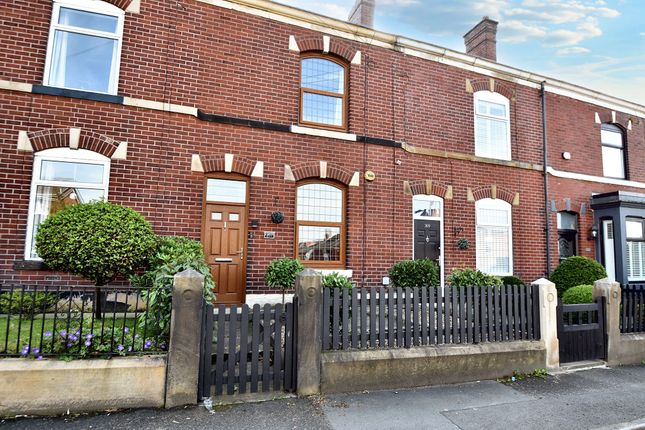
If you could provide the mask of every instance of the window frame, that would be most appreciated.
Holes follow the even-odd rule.
[[[45,65],[43,80],[43,85],[73,90],[102,94],[117,95],[120,71],[122,44],[123,46],[123,32],[125,15],[125,11],[111,4],[98,0],[91,1],[83,0],[53,0],[52,12],[49,31]],[[117,47],[113,57],[107,92],[70,87],[60,86],[52,83],[50,75],[53,62],[54,41],[56,30],[72,33],[92,36],[112,39],[117,41]],[[60,24],[58,22],[61,7],[92,13],[112,16],[117,18],[117,26],[116,33],[111,33]]]
[[[301,55],[300,60],[299,89],[299,124],[315,128],[328,129],[339,131],[348,131],[348,118],[349,108],[348,110],[349,67],[347,63],[333,56],[320,53],[306,53]],[[303,87],[302,84],[302,66],[303,60],[317,58],[333,62],[343,68],[344,78],[343,95],[331,92]],[[342,125],[336,125],[303,120],[304,111],[303,106],[304,97],[305,93],[315,94],[342,99]]]
[[[32,257],[31,252],[35,239],[33,230],[35,219],[35,214],[38,186],[43,186],[79,188],[103,190],[104,194],[103,201],[108,201],[110,170],[111,160],[107,157],[92,151],[81,149],[73,150],[69,148],[52,148],[38,152],[34,156],[29,200],[27,226],[25,240],[24,259],[27,261],[42,261],[42,259],[37,257]],[[56,181],[40,179],[40,175],[43,161],[58,161],[83,164],[103,165],[104,173],[102,183],[86,183],[63,181]]]
[[[558,235],[558,252],[559,260],[562,261],[569,257],[560,255],[560,240],[564,239],[568,241],[567,236],[572,236],[573,252],[573,256],[579,255],[578,248],[579,226],[579,216],[576,212],[564,210],[565,211],[558,211],[556,215],[556,224]],[[561,218],[563,213],[565,214],[574,216],[576,225],[576,229],[561,228],[558,224],[558,222]]]
[[[342,185],[332,181],[316,179],[309,179],[297,182],[295,197],[295,212],[294,221],[295,226],[294,239],[294,257],[306,267],[325,269],[335,269],[344,270],[346,267],[346,247],[347,241],[346,234],[347,215],[346,210],[347,206],[346,202],[347,198],[347,188]],[[321,184],[331,186],[341,191],[342,204],[341,209],[341,219],[340,223],[320,221],[299,221],[298,216],[298,192],[301,187],[310,184]],[[299,230],[300,226],[329,227],[340,227],[340,257],[339,261],[331,261],[301,260],[299,257]]]
[[[602,123],[600,136],[601,144],[601,160],[603,167],[603,177],[628,180],[628,175],[626,159],[626,135],[622,127],[614,123]],[[604,155],[603,152],[604,148],[618,149],[621,151],[622,171],[622,176],[616,176],[608,175],[605,169]],[[621,140],[621,146],[619,147],[609,143],[605,143],[602,138],[602,133],[603,131],[620,134]]]
[[[475,155],[479,157],[489,158],[509,161],[512,160],[512,150],[510,126],[510,102],[508,98],[498,93],[485,90],[474,92],[473,99],[474,138]],[[480,133],[477,123],[478,117],[498,121],[504,121],[506,125],[506,130],[507,146],[505,149],[508,155],[507,157],[501,157],[485,153],[479,148]],[[497,116],[482,114],[478,112],[478,104],[479,100],[497,104],[504,104],[506,111],[506,115],[504,118]]]
[[[639,246],[641,249],[640,253],[645,252],[645,231],[645,218],[631,217],[626,217],[625,222],[625,248],[626,256],[630,255],[630,246]],[[627,230],[626,226],[627,222],[640,222],[641,228],[642,233],[640,238],[635,238],[627,236]],[[628,273],[627,282],[640,282],[645,281],[645,267],[641,267],[642,276],[630,278]],[[631,271],[631,267],[627,265],[627,272]],[[638,245],[630,245],[630,243],[634,243]]]
[[[476,248],[475,252],[476,256],[476,268],[487,274],[498,276],[513,276],[513,257],[514,253],[513,246],[513,236],[512,205],[504,200],[488,198],[475,201],[475,228]],[[479,252],[480,246],[478,235],[479,236],[478,232],[480,225],[487,227],[507,227],[508,231],[509,271],[504,273],[491,273],[481,268]],[[508,212],[508,225],[496,224],[479,224],[479,209],[483,207],[498,210],[502,209]]]

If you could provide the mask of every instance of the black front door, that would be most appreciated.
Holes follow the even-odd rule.
[[[425,258],[433,260],[439,263],[440,251],[440,221],[418,220],[414,220],[414,259],[423,259]]]

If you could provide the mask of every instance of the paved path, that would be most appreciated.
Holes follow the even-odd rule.
[[[303,399],[287,398],[259,403],[216,407],[212,412],[202,406],[168,410],[137,410],[76,417],[18,419],[0,421],[0,429],[134,429],[138,430],[159,429],[319,429],[342,430],[367,429],[568,429],[645,429],[645,365],[612,369],[596,369],[548,377],[544,379],[533,378],[509,384],[487,381],[475,383],[404,390],[336,395]]]

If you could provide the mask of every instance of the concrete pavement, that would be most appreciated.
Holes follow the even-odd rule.
[[[645,365],[610,369],[596,369],[552,376],[543,379],[532,378],[508,384],[492,381],[404,390],[358,393],[306,398],[285,398],[258,403],[215,407],[212,412],[202,406],[164,410],[144,410],[104,413],[91,416],[47,418],[22,418],[0,421],[0,429],[247,429],[324,429],[343,430],[366,429],[554,429],[645,429]]]

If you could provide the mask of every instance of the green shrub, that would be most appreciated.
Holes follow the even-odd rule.
[[[459,270],[454,270],[448,277],[447,282],[452,287],[461,287],[474,286],[483,287],[494,286],[498,287],[502,285],[502,281],[500,277],[486,274],[480,271],[467,268]]]
[[[563,304],[578,304],[593,303],[593,295],[592,297],[593,285],[579,285],[570,288],[563,293],[562,300]]]
[[[185,237],[167,236],[157,236],[156,241],[155,253],[149,258],[147,271],[141,275],[134,275],[130,277],[130,281],[133,286],[149,288],[142,291],[142,296],[148,303],[148,311],[147,320],[145,313],[139,316],[139,325],[146,325],[147,330],[157,336],[164,337],[168,335],[170,326],[173,278],[175,274],[191,268],[204,276],[204,289],[203,293],[205,300],[211,301],[215,300],[214,290],[215,286],[209,267],[206,263],[201,243]]]
[[[597,280],[607,277],[607,273],[602,265],[594,260],[586,257],[574,256],[566,259],[558,266],[550,276],[550,280],[555,283],[559,295],[562,296],[564,292],[573,287],[579,285],[591,285]]]
[[[57,302],[57,295],[53,293],[35,292],[31,291],[22,293],[22,291],[14,291],[0,294],[0,314],[21,314],[41,313],[51,308]]]
[[[265,273],[265,281],[268,286],[281,289],[283,296],[283,303],[286,290],[293,288],[295,283],[297,274],[303,270],[304,270],[304,266],[298,260],[287,257],[281,257],[270,262]]]
[[[517,277],[513,276],[503,276],[505,277],[501,277],[502,284],[507,286],[511,286],[515,285],[522,286],[526,285],[522,280]]]
[[[403,288],[410,287],[430,287],[439,286],[440,282],[439,271],[438,265],[434,261],[427,259],[421,259],[419,260],[406,260],[395,263],[389,270],[389,276],[394,286]]]
[[[136,211],[119,205],[106,202],[95,202],[69,206],[47,218],[39,227],[36,236],[36,251],[49,268],[80,275],[92,281],[98,286],[104,285],[119,275],[131,274],[144,263],[154,250],[155,236],[149,223]]]
[[[326,288],[332,288],[347,289],[352,290],[353,286],[351,282],[347,277],[343,276],[336,272],[335,272],[322,276],[322,286]]]

